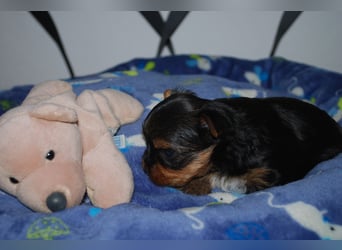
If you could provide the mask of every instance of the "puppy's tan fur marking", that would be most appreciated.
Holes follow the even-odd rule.
[[[179,170],[175,170],[165,167],[158,163],[154,165],[151,171],[150,177],[156,184],[161,185],[169,185],[177,187],[180,187],[185,185],[194,178],[203,176],[207,173],[210,168],[209,164],[210,158],[213,148],[214,147],[209,147],[199,153],[197,157],[185,167]],[[163,143],[160,145],[164,145]]]
[[[154,147],[157,149],[166,149],[171,148],[171,144],[168,142],[162,139],[154,139],[153,142]]]
[[[172,90],[170,89],[166,89],[168,90],[165,90],[163,94],[164,98],[165,99],[172,95]]]

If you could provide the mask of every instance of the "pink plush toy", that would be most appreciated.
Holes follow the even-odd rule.
[[[14,195],[24,204],[33,210],[43,212],[54,212],[80,204],[86,192],[94,206],[105,208],[130,201],[134,187],[131,169],[123,155],[114,145],[112,139],[112,134],[117,131],[120,125],[132,122],[139,118],[143,110],[142,105],[134,98],[124,93],[110,89],[95,91],[85,90],[76,98],[71,86],[67,82],[59,81],[50,81],[36,85],[26,98],[21,106],[11,109],[0,117],[0,188],[10,194]]]

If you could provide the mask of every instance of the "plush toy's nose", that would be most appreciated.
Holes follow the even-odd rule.
[[[46,200],[47,207],[53,212],[64,210],[66,208],[67,202],[66,198],[64,194],[60,192],[52,192],[54,193],[50,194]]]

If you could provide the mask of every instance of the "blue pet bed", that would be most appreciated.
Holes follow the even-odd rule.
[[[120,148],[126,157],[134,174],[135,189],[131,202],[104,209],[94,207],[86,198],[81,205],[59,212],[48,214],[33,212],[10,195],[0,192],[0,239],[239,239],[342,239],[342,199],[337,197],[342,187],[342,154],[332,159],[317,165],[304,179],[285,185],[246,195],[234,193],[225,193],[220,190],[214,190],[210,195],[196,196],[185,194],[173,188],[155,186],[142,170],[141,159],[145,146],[141,133],[142,122],[148,113],[162,98],[162,94],[165,89],[177,87],[192,90],[200,96],[209,99],[222,97],[231,98],[242,96],[251,97],[288,96],[303,99],[316,105],[327,112],[342,125],[342,75],[306,65],[279,58],[270,58],[254,61],[225,57],[213,57],[202,55],[181,55],[154,59],[137,59],[114,67],[101,73],[69,80],[77,94],[86,89],[112,88],[126,92],[141,101],[145,108],[142,117],[134,123],[122,126],[116,136],[127,142]],[[28,85],[0,92],[0,114],[22,102],[32,86]]]

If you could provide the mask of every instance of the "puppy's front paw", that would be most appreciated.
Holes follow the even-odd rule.
[[[208,176],[204,176],[199,178],[194,179],[187,184],[181,187],[180,190],[184,192],[185,193],[195,195],[205,195],[210,193],[212,188]]]

